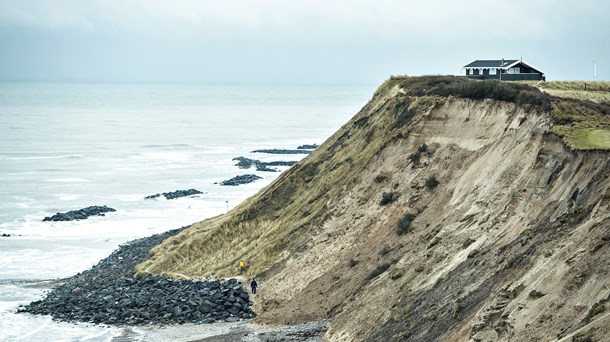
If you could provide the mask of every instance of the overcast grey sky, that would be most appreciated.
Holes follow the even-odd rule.
[[[546,72],[549,79],[593,79],[593,61],[597,61],[598,79],[610,80],[610,1],[604,0],[417,0],[299,0],[166,0],[0,0],[0,80],[37,81],[201,82],[208,83],[301,83],[376,84],[393,74],[459,74],[462,66],[476,59],[523,58]]]

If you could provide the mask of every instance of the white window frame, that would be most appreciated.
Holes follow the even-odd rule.
[[[489,71],[489,75],[496,75],[497,73],[497,69],[495,68],[490,68]]]

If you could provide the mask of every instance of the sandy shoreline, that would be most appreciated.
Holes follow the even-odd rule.
[[[167,341],[190,342],[220,342],[243,341],[305,341],[309,342],[322,341],[322,336],[327,328],[327,321],[316,321],[298,325],[282,326],[269,326],[250,323],[246,321],[231,323],[197,324],[189,324],[165,326],[148,326],[124,327],[122,335],[113,338],[112,342],[143,341],[160,342]]]

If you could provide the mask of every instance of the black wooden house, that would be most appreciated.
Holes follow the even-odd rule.
[[[539,69],[522,60],[508,60],[502,59],[500,60],[477,60],[463,67],[465,70],[465,76],[469,78],[482,79],[492,79],[508,81],[525,80],[545,80],[545,73]]]

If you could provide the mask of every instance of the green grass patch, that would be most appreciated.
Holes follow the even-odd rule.
[[[583,150],[593,150],[597,149],[602,150],[610,150],[610,129],[598,128],[581,128],[560,126],[552,128],[552,132],[557,134],[562,137],[567,145],[573,148]]]

